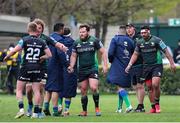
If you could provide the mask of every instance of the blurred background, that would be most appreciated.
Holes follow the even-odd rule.
[[[72,36],[75,40],[78,36],[78,26],[83,23],[89,24],[92,28],[92,34],[101,39],[107,50],[112,37],[117,34],[119,25],[122,24],[133,23],[138,31],[142,25],[146,24],[150,25],[152,34],[157,36],[163,39],[163,41],[167,44],[172,55],[174,51],[178,48],[178,44],[180,37],[180,0],[170,0],[172,1],[164,0],[0,0],[0,55],[2,56],[8,49],[10,44],[16,44],[19,39],[26,34],[26,29],[27,23],[31,21],[35,18],[39,18],[44,20],[46,24],[45,32],[48,36],[52,31],[53,24],[57,22],[61,22],[65,23],[65,25],[70,27],[72,32]],[[2,72],[3,66],[7,63],[3,63],[1,58],[1,64],[0,79],[1,81],[0,88],[3,88],[5,85],[6,77],[1,77],[8,74]],[[166,59],[164,59],[164,64],[168,63]],[[180,48],[180,42],[179,45]]]

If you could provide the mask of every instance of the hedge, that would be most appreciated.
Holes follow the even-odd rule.
[[[177,67],[176,72],[177,73],[172,73],[169,67],[165,66],[167,67],[164,67],[164,71],[163,76],[161,82],[161,93],[166,94],[170,94],[175,95],[180,94],[180,66]],[[115,93],[116,91],[116,87],[107,83],[106,80],[107,79],[103,76],[102,72],[100,72],[100,91],[102,92]],[[100,71],[102,71],[102,68],[99,69],[101,69]],[[131,87],[130,90],[133,90]]]
[[[180,66],[178,67],[177,68],[176,73],[172,73],[170,69],[168,67],[164,67],[164,71],[163,76],[161,82],[161,92],[164,94],[171,94],[175,95],[180,94]],[[102,69],[100,66],[100,84],[99,88],[100,92],[107,93],[115,93],[116,91],[116,87],[114,85],[108,84],[106,81],[106,77],[101,73]],[[0,89],[5,89],[6,74],[7,74],[6,68],[5,66],[1,66],[0,69],[1,73],[0,82]],[[133,90],[131,87],[130,90]],[[15,81],[14,84],[16,83]]]

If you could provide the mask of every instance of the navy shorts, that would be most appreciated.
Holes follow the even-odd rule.
[[[18,76],[18,80],[24,81],[27,82],[40,82],[42,78],[41,76],[40,69],[38,69],[37,65],[36,67],[28,66],[22,66],[20,69]]]
[[[137,85],[137,83],[140,83],[141,84],[145,82],[141,80],[143,72],[143,67],[141,66],[135,66],[134,68],[134,65],[130,71],[130,73],[132,81],[132,85]]]
[[[143,69],[143,80],[148,80],[153,78],[151,77],[162,77],[163,71],[163,65],[161,64],[157,64],[155,65],[149,65],[145,66],[144,64]]]
[[[46,68],[42,68],[41,71],[41,75],[43,80],[47,80],[48,77],[47,70]]]
[[[98,71],[94,70],[87,72],[79,72],[78,75],[78,82],[81,82],[87,79],[91,78],[99,80],[99,76]]]

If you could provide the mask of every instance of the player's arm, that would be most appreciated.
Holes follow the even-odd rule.
[[[134,51],[133,55],[132,55],[127,67],[126,66],[125,72],[128,73],[129,73],[129,71],[134,63],[135,63],[139,55],[140,54],[136,51]]]
[[[40,59],[42,60],[47,59],[51,57],[52,57],[52,56],[51,52],[49,48],[47,48],[44,50],[45,54],[46,55],[41,56]]]
[[[103,71],[105,75],[108,71],[108,67],[107,56],[106,51],[104,47],[101,47],[99,50],[99,51],[101,54],[103,62]]]
[[[9,59],[9,58],[17,52],[20,52],[18,51],[22,50],[23,40],[20,40],[18,44],[19,45],[14,46],[16,47],[14,48],[7,54],[3,60],[5,61]]]
[[[171,72],[175,72],[176,71],[176,67],[174,61],[167,48],[166,48],[164,52],[165,55],[169,61],[171,70],[173,71]]]
[[[71,73],[74,71],[74,67],[76,63],[77,55],[77,53],[76,52],[72,52],[70,59],[70,64],[68,68],[68,72]]]
[[[59,49],[63,51],[63,52],[67,52],[68,48],[63,44],[59,42],[58,42],[52,37],[50,37],[49,43]]]
[[[171,55],[170,56],[170,52],[169,52],[167,47],[165,43],[161,40],[160,40],[158,44],[159,44],[159,48],[163,51],[168,60],[170,64],[170,67],[173,73],[174,72],[176,71],[176,67],[173,59]]]

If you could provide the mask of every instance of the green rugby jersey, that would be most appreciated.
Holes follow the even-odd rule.
[[[56,46],[54,45],[58,42],[54,40],[47,36],[43,34],[42,34],[38,37],[41,38],[47,45],[51,45]],[[43,68],[46,69],[47,69],[48,64],[48,60],[45,60],[41,63]]]
[[[96,52],[98,50],[102,47],[104,46],[102,45],[101,41],[96,38],[92,36],[90,36],[84,41],[80,40],[82,39],[77,39],[74,43],[72,51],[76,53],[77,53],[77,59],[78,71],[81,72],[88,72],[94,70],[98,70],[98,62]]]
[[[146,65],[158,64],[162,64],[162,58],[161,51],[163,51],[164,52],[167,47],[163,41],[159,38],[155,36],[150,36],[148,40],[144,40],[143,38],[139,39],[139,41],[137,41],[137,44],[135,50],[137,52],[142,56],[143,60],[143,64]]]

